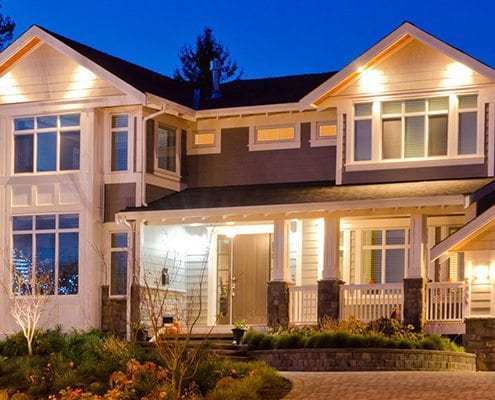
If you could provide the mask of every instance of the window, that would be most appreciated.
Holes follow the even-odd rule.
[[[129,121],[129,115],[123,114],[121,115],[113,115],[111,118],[111,171],[128,171],[128,143]]]
[[[395,101],[382,103],[382,160],[392,159],[421,158],[447,155],[449,97],[442,97],[425,100]]]
[[[287,141],[294,140],[295,136],[295,131],[294,127],[274,127],[272,128],[258,128],[256,132],[256,142],[282,141]]]
[[[477,146],[478,138],[477,115],[477,95],[466,95],[464,96],[448,96],[419,99],[377,102],[375,107],[370,103],[359,103],[354,105],[354,114],[353,161],[397,161],[439,159],[453,158],[461,156],[479,154],[480,150]],[[457,122],[449,120],[451,112],[458,118]],[[373,147],[372,137],[378,142]]]
[[[291,124],[293,125],[288,125],[257,127],[252,126],[250,129],[250,140],[249,145],[250,151],[265,150],[290,149],[300,147],[300,124]]]
[[[463,155],[470,154],[477,154],[477,97],[475,94],[470,96],[458,96],[459,105],[458,136],[458,153]]]
[[[217,154],[221,152],[221,133],[219,128],[214,130],[205,130],[193,131],[188,133],[187,144],[187,150],[188,154]]]
[[[157,168],[169,172],[176,172],[177,168],[177,133],[175,128],[167,127],[159,124],[157,129],[156,148]]]
[[[55,115],[18,118],[14,119],[14,173],[48,172],[78,170],[80,166],[80,114],[70,114],[68,115]]]
[[[377,230],[361,230],[361,282],[366,284],[371,283],[392,283],[401,282],[404,278],[404,274],[406,262],[407,236],[409,232],[405,229],[399,229]]]
[[[125,233],[111,233],[111,249],[110,294],[112,296],[123,296],[127,294],[127,280],[128,258],[128,235]]]
[[[362,161],[371,160],[372,140],[372,103],[355,104],[355,118],[354,129],[355,133],[354,142],[354,161]]]
[[[336,145],[337,129],[337,125],[336,121],[320,121],[316,122],[311,122],[311,146],[325,146]]]
[[[16,277],[21,277],[20,281],[24,285],[28,282],[36,282],[36,286],[46,294],[71,295],[78,293],[79,238],[79,218],[77,214],[62,214],[58,215],[14,216],[12,220],[12,228],[13,232],[12,241],[13,246],[12,253],[12,259]],[[14,279],[13,289],[15,294],[29,294],[29,287],[17,287],[18,279]]]

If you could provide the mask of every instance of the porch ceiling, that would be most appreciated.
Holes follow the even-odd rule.
[[[491,179],[467,179],[459,180],[432,181],[365,185],[347,185],[337,186],[332,182],[321,182],[274,184],[216,187],[187,189],[150,203],[147,207],[129,208],[122,212],[121,216],[139,215],[145,218],[157,213],[177,216],[186,212],[192,216],[204,211],[204,215],[236,213],[293,212],[300,210],[308,212],[323,211],[332,212],[355,209],[369,209],[446,206],[460,207],[464,206],[464,195],[469,195],[491,182]]]

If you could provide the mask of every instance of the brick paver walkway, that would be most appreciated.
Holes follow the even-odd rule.
[[[442,372],[303,372],[285,372],[281,373],[293,382],[293,390],[284,400],[385,400],[488,400],[495,399],[495,372],[482,373]]]

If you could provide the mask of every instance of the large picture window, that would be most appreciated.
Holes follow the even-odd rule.
[[[448,96],[420,99],[378,102],[375,112],[372,103],[359,103],[354,105],[354,116],[353,161],[389,161],[422,160],[445,158],[453,158],[478,154],[477,143],[478,130],[477,121],[477,95],[468,95],[466,96]],[[450,142],[454,144],[453,148],[449,151]],[[376,142],[373,148],[373,137]],[[453,109],[455,115],[451,115]],[[457,117],[455,121],[450,120]],[[378,128],[378,132],[373,131]]]
[[[79,281],[79,218],[77,214],[65,214],[55,215],[44,215],[14,216],[12,220],[12,258],[14,270],[14,293],[29,294],[28,287],[16,287],[16,281],[23,285],[35,283],[47,295],[73,295],[78,293]]]
[[[55,115],[18,118],[14,119],[14,173],[41,173],[63,171],[79,170],[80,166],[80,114],[70,114],[68,115]]]
[[[110,278],[110,296],[123,296],[127,294],[127,280],[128,258],[128,236],[126,232],[111,233],[111,249]]]

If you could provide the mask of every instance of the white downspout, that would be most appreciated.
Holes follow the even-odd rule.
[[[147,206],[146,197],[146,189],[145,178],[146,170],[147,154],[147,150],[146,145],[147,139],[146,135],[147,135],[146,125],[147,121],[163,114],[166,112],[166,106],[164,103],[160,111],[156,112],[145,117],[144,116],[142,121],[143,141],[143,146],[142,169],[142,181],[141,186],[142,184],[141,197],[141,202],[143,206]]]

